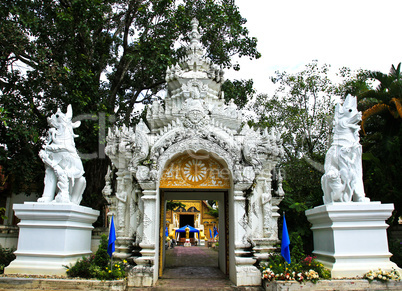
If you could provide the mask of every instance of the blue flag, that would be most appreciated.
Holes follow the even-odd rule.
[[[214,227],[214,238],[218,235],[218,231],[215,225]]]
[[[110,228],[109,237],[108,243],[107,252],[108,253],[111,258],[112,256],[112,255],[115,250],[116,233],[115,230],[113,216],[112,216]]]
[[[281,254],[286,261],[286,262],[290,264],[291,263],[290,252],[290,242],[285,216],[284,214],[283,219],[283,228],[282,235],[281,250]]]
[[[210,234],[210,238],[212,238],[212,233],[210,228],[209,230]]]
[[[165,234],[167,238],[169,236],[168,232],[168,228],[166,226],[166,229]]]

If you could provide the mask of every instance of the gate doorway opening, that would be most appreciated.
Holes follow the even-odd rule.
[[[180,228],[185,227],[183,226],[189,225],[193,227],[194,227],[194,217],[193,215],[189,215],[181,214],[180,217]],[[194,233],[189,233],[192,234]]]
[[[180,221],[179,224],[180,228],[181,228],[188,225],[192,227],[194,227],[194,215],[180,214],[179,217]],[[189,235],[190,238],[194,238],[194,232],[190,232]]]
[[[192,274],[204,274],[206,278],[211,277],[213,273],[220,278],[228,276],[229,272],[229,255],[228,232],[229,227],[228,222],[228,190],[189,190],[160,189],[161,200],[161,224],[165,230],[161,229],[159,267],[159,277],[162,278],[176,276],[175,279],[181,279]],[[173,249],[168,247],[166,232],[166,223],[169,222],[166,218],[166,200],[184,200],[186,201],[213,200],[217,201],[218,205],[219,219],[216,227],[219,234],[216,236],[208,229],[198,233],[191,233],[190,239],[197,240],[197,244],[189,246],[184,246],[184,244],[175,244]],[[194,215],[186,214],[179,214],[180,222],[179,226],[183,227],[187,225],[196,226],[201,229],[199,222],[194,222]],[[208,221],[201,221],[204,224],[208,225]],[[210,232],[213,236],[211,239]],[[207,239],[205,241],[204,234]]]

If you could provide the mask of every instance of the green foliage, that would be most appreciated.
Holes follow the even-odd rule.
[[[103,234],[101,237],[101,241],[98,249],[96,253],[89,257],[84,257],[78,260],[74,265],[67,267],[67,274],[69,277],[90,278],[95,278],[101,280],[113,280],[120,279],[125,277],[125,270],[127,262],[126,261],[120,262],[113,262],[113,266],[110,265],[110,258],[107,252],[107,236]]]
[[[207,200],[208,210],[207,214],[211,215],[212,216],[217,219],[219,218],[219,214],[218,201],[214,200]]]
[[[46,118],[59,107],[64,111],[68,104],[72,104],[75,118],[82,118],[81,126],[74,132],[80,136],[75,143],[80,153],[93,154],[89,161],[84,160],[87,183],[83,204],[100,210],[105,202],[100,196],[107,167],[101,147],[105,141],[100,139],[105,131],[115,120],[118,125],[134,125],[142,115],[137,106],[141,103],[149,103],[166,86],[165,79],[166,68],[177,62],[184,53],[184,49],[177,49],[177,40],[189,41],[187,34],[191,31],[190,23],[193,17],[197,17],[204,32],[201,42],[206,46],[207,55],[213,62],[226,68],[231,68],[231,57],[235,55],[259,58],[256,38],[250,37],[243,18],[233,0],[141,1],[114,1],[83,0],[59,1],[46,0],[40,1],[5,0],[0,3],[0,138],[0,164],[4,167],[5,175],[10,176],[14,192],[34,190],[40,194],[43,186],[43,164],[37,156],[42,144],[40,137],[44,135],[47,128]],[[100,112],[106,117],[103,125],[100,121]]]
[[[284,191],[286,194],[280,205],[280,209],[286,213],[286,217],[288,229],[291,236],[295,233],[301,236],[304,243],[303,245],[305,253],[311,253],[313,249],[312,232],[310,228],[310,224],[307,220],[305,213],[306,210],[322,204],[322,193],[320,181],[322,174],[321,172],[316,170],[304,159],[292,159],[292,161],[284,163],[281,170],[285,173],[284,177],[283,186]],[[323,162],[323,158],[319,159]]]
[[[93,271],[93,266],[96,266],[93,262],[94,255],[90,257],[84,257],[81,259],[77,260],[77,262],[73,265],[69,267],[65,267],[67,268],[67,275],[70,277],[91,278],[95,278],[95,274]]]
[[[219,209],[217,209],[209,208],[209,211],[206,213],[216,218],[219,218]]]
[[[5,210],[6,210],[4,207],[0,207],[0,219],[3,220],[8,218],[4,215],[5,214]]]
[[[107,252],[108,242],[108,238],[106,234],[102,234],[101,237],[101,239],[99,247],[95,254],[94,261],[95,265],[96,265],[102,268],[106,268],[110,263],[110,257],[108,253]]]
[[[366,194],[371,200],[378,201],[385,203],[394,203],[395,209],[392,216],[388,221],[388,223],[397,225],[398,219],[402,214],[402,181],[400,178],[400,170],[402,166],[402,118],[400,105],[402,101],[402,84],[401,63],[397,67],[392,66],[389,74],[369,71],[368,75],[369,81],[376,81],[377,85],[375,89],[369,86],[363,90],[360,90],[358,96],[359,103],[358,104],[359,110],[363,111],[364,127],[366,135],[361,136],[361,142],[363,146],[363,175]]]
[[[240,108],[244,108],[247,102],[251,100],[256,92],[253,86],[253,80],[235,80],[234,81],[226,80],[222,86],[222,89],[224,93],[225,103],[229,103],[232,99],[236,105]]]
[[[259,95],[251,108],[258,114],[258,118],[248,123],[261,128],[274,127],[280,130],[285,152],[285,156],[279,165],[284,179],[283,187],[286,194],[280,205],[281,211],[285,211],[290,233],[296,232],[301,236],[304,243],[304,249],[305,253],[311,253],[313,249],[312,233],[305,215],[306,210],[322,204],[321,178],[324,172],[324,166],[325,155],[329,145],[332,129],[332,122],[335,100],[340,99],[350,93],[359,92],[370,86],[367,82],[368,71],[360,70],[356,72],[346,68],[340,69],[338,73],[339,81],[335,82],[330,78],[331,72],[329,64],[319,65],[318,61],[313,61],[300,71],[292,74],[277,71],[275,76],[270,79],[276,84],[277,88],[273,96]]]
[[[334,105],[334,96],[336,86],[331,82],[328,76],[329,72],[329,66],[325,64],[319,68],[318,62],[314,61],[306,66],[304,70],[294,74],[289,74],[285,72],[276,72],[276,76],[271,78],[272,82],[278,86],[273,96],[259,95],[253,106],[253,110],[258,113],[258,120],[252,123],[259,127],[275,127],[281,129],[284,146],[286,154],[286,159],[309,157],[314,154],[324,154],[328,142]]]
[[[303,246],[303,242],[302,238],[298,233],[294,232],[295,233],[291,233],[289,238],[291,243],[290,246],[291,260],[293,260],[297,262],[302,260],[306,257]]]
[[[395,239],[389,239],[389,251],[394,255],[391,257],[391,261],[392,261],[398,265],[398,267],[402,268],[402,241],[399,239],[393,238]]]
[[[276,84],[277,88],[273,96],[259,95],[251,108],[258,114],[258,119],[250,122],[252,125],[263,128],[272,127],[279,129],[283,142],[285,157],[280,166],[284,180],[283,187],[286,194],[280,205],[281,211],[286,211],[289,233],[296,232],[301,235],[305,244],[305,252],[311,252],[313,247],[310,226],[304,214],[305,210],[322,204],[322,193],[320,181],[323,171],[323,165],[326,151],[329,141],[334,103],[334,95],[341,94],[338,86],[329,79],[330,65],[320,65],[315,61],[306,66],[302,71],[292,74],[284,72],[276,72],[276,76],[271,78],[272,82]]]
[[[186,205],[178,201],[168,200],[166,205],[166,209],[169,210],[175,210],[177,208],[184,207],[185,209]]]
[[[4,273],[4,268],[8,266],[16,257],[14,254],[15,249],[3,248],[0,244],[0,274]]]

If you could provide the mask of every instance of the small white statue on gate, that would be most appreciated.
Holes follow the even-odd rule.
[[[86,181],[83,176],[84,172],[83,165],[75,147],[74,138],[78,136],[74,134],[73,129],[80,126],[80,120],[72,124],[72,108],[69,104],[65,115],[60,109],[47,120],[50,127],[43,149],[39,152],[39,156],[45,164],[46,170],[44,184],[45,182],[44,191],[42,197],[38,199],[38,202],[49,203],[49,202],[66,203],[73,203],[79,205],[82,199],[82,195],[86,186]]]
[[[355,96],[348,95],[343,105],[337,104],[335,110],[334,125],[333,132],[334,134],[331,146],[326,155],[324,167],[326,172],[322,177],[322,187],[324,194],[323,199],[325,204],[329,204],[335,202],[351,202],[352,200],[356,202],[367,202],[370,200],[365,197],[362,175],[362,147],[359,142],[359,131],[360,127],[358,124],[361,120],[362,113],[357,110],[357,100]]]

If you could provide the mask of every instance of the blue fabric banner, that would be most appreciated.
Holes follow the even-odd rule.
[[[211,240],[212,238],[212,233],[211,229],[209,229],[210,235]]]
[[[213,229],[214,229],[214,239],[219,233],[217,229],[215,225]]]
[[[111,258],[112,256],[112,255],[115,250],[116,233],[115,230],[113,216],[112,216],[110,228],[109,237],[108,243],[107,252],[108,253]]]
[[[282,235],[281,250],[281,254],[286,261],[286,262],[290,264],[291,263],[290,252],[290,241],[287,226],[285,216],[284,214],[283,219],[283,228]]]

